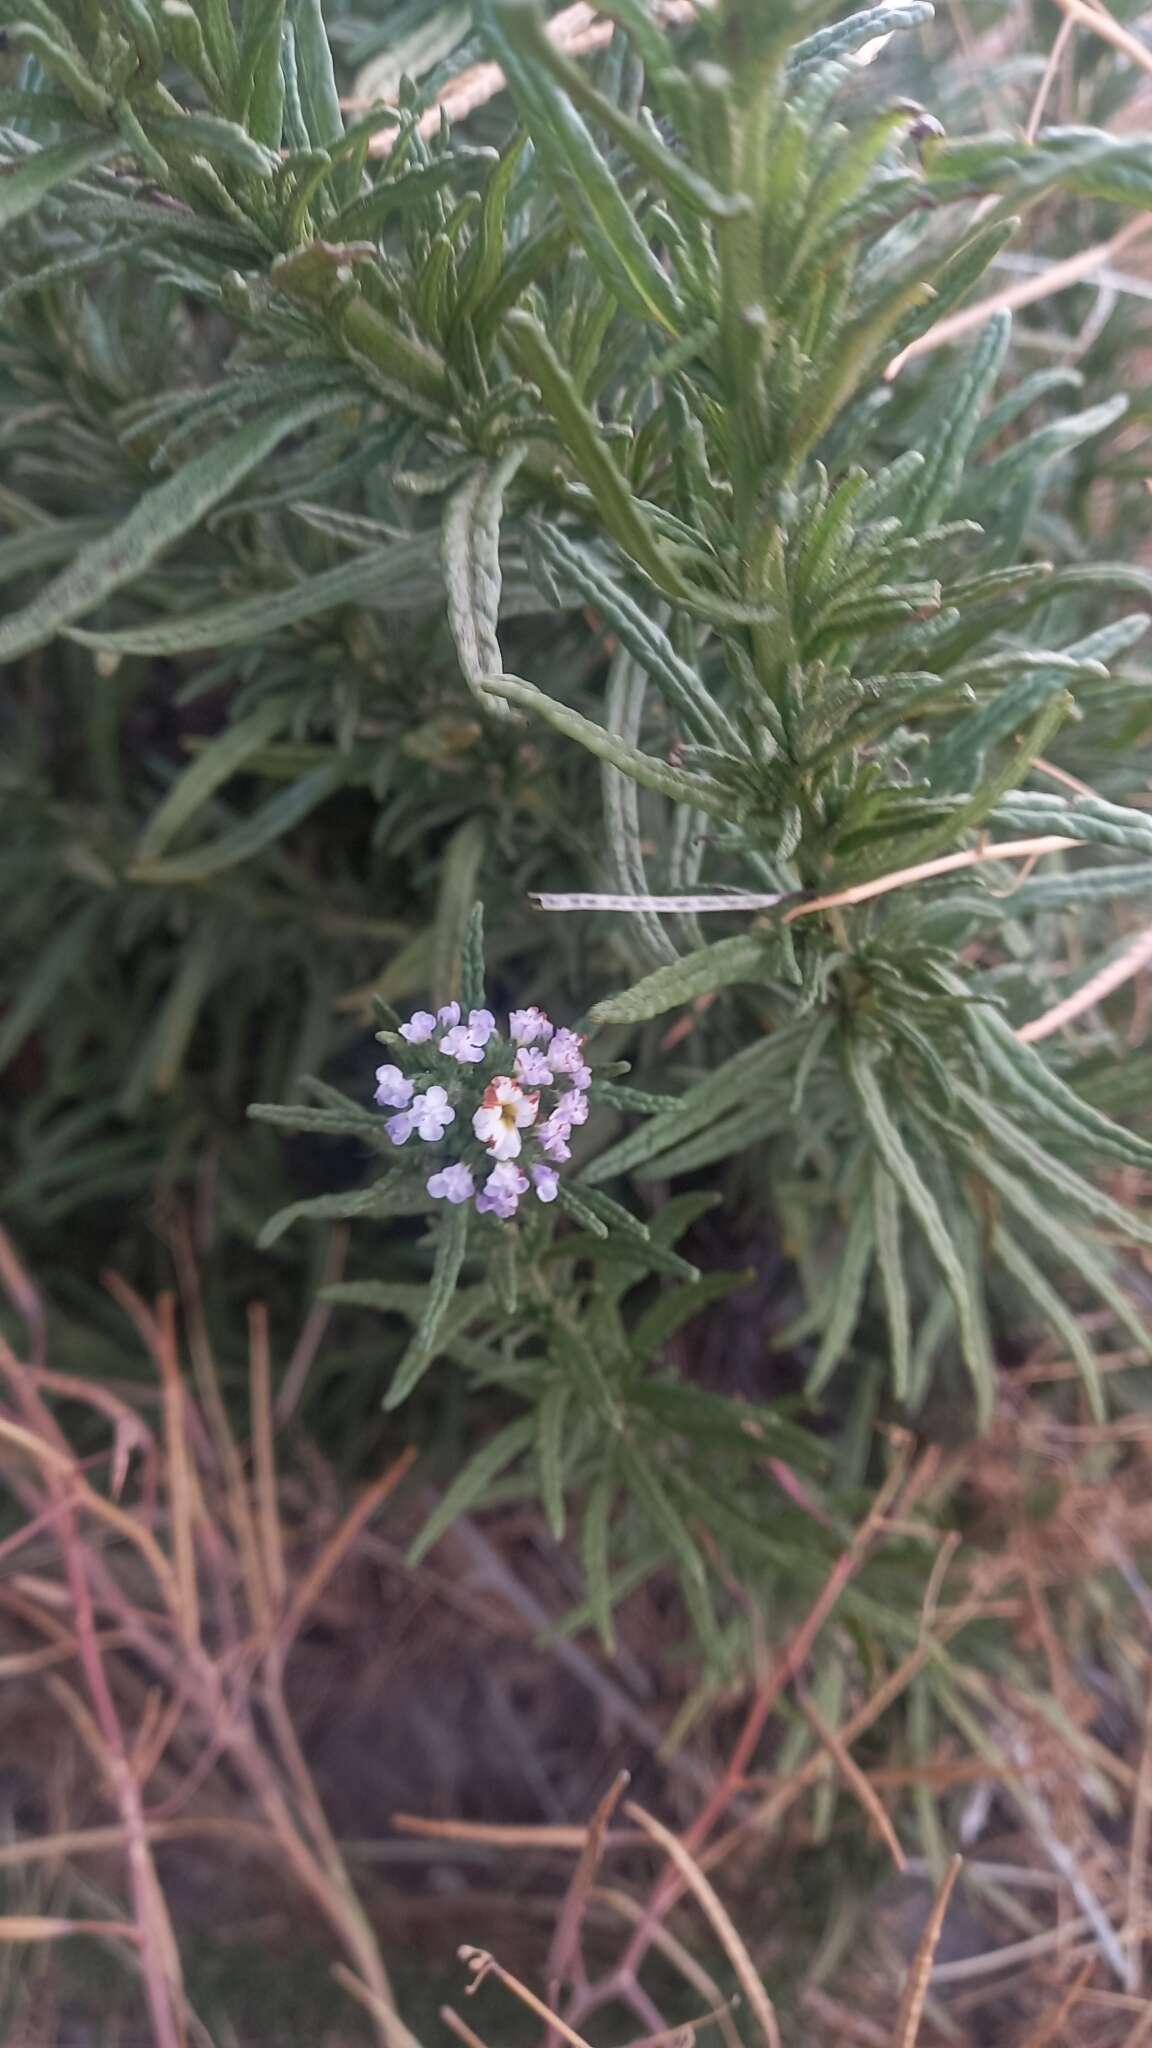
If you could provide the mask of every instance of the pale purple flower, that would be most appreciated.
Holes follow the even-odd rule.
[[[427,1191],[435,1199],[443,1199],[455,1206],[465,1202],[472,1196],[474,1189],[473,1176],[468,1167],[456,1162],[431,1175],[426,1182]]]
[[[586,1064],[581,1064],[572,1068],[567,1076],[575,1089],[586,1090],[591,1086],[593,1077],[591,1068]]]
[[[587,1071],[584,1066],[583,1037],[567,1028],[562,1028],[555,1033],[550,1043],[548,1057],[554,1072],[575,1077],[578,1071]]]
[[[553,1114],[545,1122],[539,1125],[536,1132],[541,1148],[550,1159],[563,1163],[571,1159],[571,1151],[567,1141],[571,1134],[571,1126]]]
[[[526,1086],[535,1087],[549,1086],[552,1082],[553,1075],[545,1053],[535,1047],[522,1046],[515,1055],[514,1068],[517,1079]]]
[[[573,1088],[559,1098],[552,1115],[559,1121],[569,1126],[582,1125],[587,1121],[589,1110],[587,1099],[578,1086]]]
[[[410,1103],[413,1092],[413,1083],[405,1077],[401,1070],[394,1064],[384,1064],[376,1070],[377,1087],[374,1098],[377,1105],[401,1109]]]
[[[460,1020],[460,1007],[458,1003],[453,1002],[439,1008],[437,1015],[440,1025],[446,1029],[456,1026]]]
[[[437,1018],[431,1013],[417,1010],[408,1022],[400,1026],[400,1035],[410,1044],[424,1043],[431,1038],[437,1027]]]
[[[469,1034],[479,1047],[485,1047],[496,1029],[496,1020],[492,1013],[484,1009],[474,1009],[469,1012],[468,1028]]]
[[[481,1105],[473,1115],[473,1130],[495,1159],[505,1161],[515,1159],[521,1151],[521,1131],[535,1122],[538,1111],[538,1097],[526,1095],[514,1079],[502,1076],[496,1078],[485,1091]]]
[[[531,1175],[538,1199],[544,1203],[551,1203],[557,1198],[559,1177],[554,1167],[538,1164],[531,1167]]]
[[[552,1039],[555,1028],[546,1016],[536,1005],[509,1012],[509,1033],[514,1043],[521,1046],[528,1046],[539,1040],[546,1044]]]
[[[457,1024],[451,1028],[439,1042],[439,1052],[461,1064],[480,1063],[484,1057],[483,1046],[475,1041],[468,1026]]]
[[[410,1111],[395,1116],[387,1120],[385,1128],[390,1139],[396,1145],[404,1144],[414,1128],[414,1116]]]
[[[479,1213],[492,1213],[502,1220],[507,1220],[516,1214],[520,1196],[528,1191],[529,1181],[512,1160],[503,1160],[493,1168],[476,1200],[476,1207]]]
[[[443,1087],[435,1086],[413,1099],[408,1115],[408,1120],[425,1142],[437,1142],[443,1137],[445,1128],[455,1119],[455,1110],[449,1102]]]

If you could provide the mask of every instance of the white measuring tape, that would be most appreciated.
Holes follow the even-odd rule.
[[[725,894],[646,895],[642,896],[604,893],[559,893],[531,892],[530,900],[546,912],[603,911],[673,913],[702,913],[724,911],[747,911],[773,908],[787,899],[784,894],[760,894],[752,892],[733,892]]]

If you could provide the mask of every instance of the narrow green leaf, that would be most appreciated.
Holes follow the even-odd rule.
[[[460,997],[462,1010],[466,1013],[485,1007],[485,958],[483,905],[477,900],[470,910],[461,948]]]
[[[1109,1307],[1119,1327],[1126,1331],[1142,1354],[1152,1357],[1152,1334],[1109,1263],[1096,1247],[1062,1219],[1047,1196],[1011,1172],[989,1149],[970,1144],[966,1150],[973,1171],[996,1190],[1005,1202],[1038,1238],[1049,1257],[1080,1277],[1089,1289]]]
[[[414,606],[435,602],[442,590],[439,574],[429,575],[429,549],[426,539],[374,549],[280,590],[131,628],[110,630],[68,628],[67,636],[81,643],[124,654],[170,654],[260,640],[287,626],[357,602],[381,610],[411,611]]]
[[[120,139],[114,135],[66,142],[41,149],[17,163],[0,162],[0,231],[35,209],[46,196],[124,148]]]
[[[314,770],[275,795],[241,823],[205,845],[165,859],[137,861],[127,871],[129,881],[164,887],[202,882],[250,859],[293,829],[347,779],[347,765],[338,758]]]
[[[845,1038],[846,1069],[867,1129],[881,1161],[896,1182],[940,1270],[955,1309],[962,1352],[973,1381],[980,1417],[987,1423],[995,1403],[995,1377],[982,1320],[975,1311],[968,1280],[939,1207],[897,1128],[868,1055],[853,1034]]]
[[[676,1563],[692,1618],[706,1643],[714,1646],[717,1630],[708,1585],[708,1576],[702,1555],[683,1518],[649,1458],[627,1442],[622,1442],[618,1453],[623,1471],[636,1504],[650,1524],[667,1545],[672,1560]]]
[[[908,1292],[900,1234],[900,1207],[897,1183],[878,1158],[873,1163],[871,1198],[876,1257],[889,1333],[892,1383],[896,1398],[902,1402],[908,1399],[911,1373],[911,1326]]]
[[[584,120],[568,96],[523,47],[523,31],[531,25],[534,11],[527,0],[479,0],[478,18],[513,93],[542,162],[546,165],[552,190],[573,231],[610,289],[634,313],[657,322],[671,334],[679,333],[683,317],[680,299],[639,225],[633,206],[620,188]]]
[[[301,104],[310,142],[314,145],[326,149],[343,141],[345,131],[331,51],[324,19],[323,0],[290,0],[290,16],[294,33],[297,78]]]
[[[572,1184],[561,1179],[558,1185],[558,1205],[595,1238],[607,1240],[609,1236],[608,1226]]]
[[[537,1412],[537,1433],[536,1446],[542,1503],[551,1533],[557,1542],[564,1540],[566,1509],[564,1474],[566,1442],[565,1432],[571,1400],[571,1388],[564,1382],[557,1382],[546,1390]]]
[[[731,816],[732,798],[711,778],[674,767],[622,742],[568,705],[558,702],[525,680],[504,674],[486,682],[486,689],[522,709],[533,711],[556,729],[575,740],[599,758],[610,762],[642,786],[722,817]]]
[[[422,1315],[411,1342],[397,1366],[383,1403],[384,1408],[390,1412],[407,1398],[434,1360],[440,1347],[444,1319],[451,1305],[466,1254],[471,1211],[468,1205],[460,1205],[439,1218],[435,1256]],[[522,1442],[530,1441],[533,1424],[528,1420]]]
[[[967,1083],[957,1082],[957,1093],[978,1125],[1044,1189],[1048,1199],[1063,1202],[1088,1223],[1111,1228],[1128,1242],[1152,1246],[1152,1221],[1147,1221],[1136,1211],[1126,1207],[1074,1171],[1043,1146],[1037,1143],[1023,1128]]]
[[[286,0],[250,0],[245,12],[244,37],[238,73],[240,81],[249,88],[245,117],[247,126],[256,141],[274,150],[279,150],[283,138],[284,90],[281,50]]]
[[[296,1221],[321,1221],[360,1217],[381,1217],[406,1214],[423,1206],[412,1189],[398,1187],[386,1179],[358,1190],[311,1198],[293,1203],[275,1213],[263,1227],[257,1240],[258,1248],[269,1249]]]
[[[596,501],[608,529],[620,546],[669,595],[682,598],[688,594],[684,580],[657,538],[650,520],[611,454],[595,414],[589,409],[540,323],[523,311],[509,313],[505,326],[508,340],[526,374],[539,388],[546,407],[558,425],[570,455]]]
[[[135,861],[147,863],[160,857],[180,832],[212,796],[281,730],[291,714],[286,700],[265,705],[230,727],[195,756],[190,765],[176,780],[148,822],[138,842]]]
[[[933,523],[947,510],[960,481],[968,455],[978,431],[983,411],[1003,364],[1011,333],[1011,315],[997,312],[982,329],[960,379],[947,416],[926,455],[924,466],[911,486],[904,516],[910,530]]]
[[[464,956],[477,905],[478,879],[488,840],[488,825],[483,813],[475,813],[464,821],[451,836],[442,858],[437,902],[432,931],[432,964],[431,983],[436,1003],[445,1003],[462,996]],[[474,948],[469,954],[469,972],[475,975],[476,962]]]
[[[874,1225],[871,1207],[858,1190],[842,1250],[836,1264],[830,1298],[824,1311],[824,1325],[820,1344],[806,1380],[806,1391],[811,1397],[820,1392],[841,1362],[856,1331],[874,1250]]]
[[[795,1125],[787,1086],[782,1083],[753,1105],[717,1119],[636,1169],[640,1180],[664,1180],[698,1172],[726,1158],[746,1154],[775,1135]]]
[[[609,1465],[596,1480],[589,1493],[582,1522],[581,1543],[588,1609],[605,1651],[613,1655],[615,1647],[609,1553],[612,1510],[618,1487],[613,1464]]]
[[[996,1231],[995,1250],[1001,1262],[1016,1280],[1063,1344],[1078,1367],[1093,1417],[1098,1423],[1106,1419],[1106,1401],[1098,1361],[1080,1321],[1021,1245],[1001,1225]]]
[[[683,1325],[712,1304],[740,1291],[755,1280],[752,1268],[708,1274],[687,1285],[667,1290],[639,1317],[630,1334],[630,1346],[633,1357],[641,1365],[657,1358],[665,1346]]]
[[[740,1110],[747,1116],[749,1104],[756,1106],[769,1086],[778,1081],[790,1089],[792,1072],[811,1029],[811,1019],[804,1017],[788,1023],[742,1050],[686,1092],[677,1108],[658,1114],[584,1168],[583,1181],[596,1184],[646,1164],[711,1124],[728,1112]]]
[[[414,1565],[420,1562],[460,1516],[481,1505],[494,1482],[532,1442],[536,1418],[528,1416],[517,1419],[500,1431],[471,1458],[444,1495],[438,1507],[425,1523],[409,1552],[409,1562]]]
[[[987,819],[989,823],[1024,836],[1052,834],[1115,847],[1152,856],[1152,821],[1142,811],[1094,798],[1062,799],[1046,793],[1014,789],[1001,798]]]
[[[681,716],[696,738],[741,757],[746,751],[738,733],[693,667],[680,657],[668,635],[653,617],[650,603],[646,609],[634,601],[618,581],[607,572],[590,551],[575,544],[561,528],[533,522],[533,541],[561,583],[571,583],[579,594],[599,612],[605,630],[614,633],[659,688],[672,711]]]
[[[633,1023],[660,1016],[672,1008],[740,982],[758,982],[768,978],[770,950],[762,934],[748,933],[721,940],[659,968],[622,994],[600,1000],[589,1013],[590,1025]]]
[[[0,662],[9,662],[37,647],[147,569],[169,546],[196,525],[284,439],[347,401],[327,394],[252,421],[141,498],[127,518],[111,532],[85,547],[72,563],[25,608],[0,623]]]
[[[994,1011],[970,1009],[966,1018],[967,1026],[988,1066],[1037,1124],[1096,1153],[1147,1169],[1152,1165],[1152,1143],[1118,1125],[1083,1101],[1047,1064],[1042,1054],[1017,1038],[1003,1017]]]
[[[80,986],[99,927],[106,913],[105,903],[88,903],[49,939],[19,979],[17,995],[0,1014],[0,1072],[6,1066],[71,983]]]
[[[511,710],[484,687],[490,679],[501,674],[504,666],[498,636],[498,627],[502,581],[499,547],[505,495],[527,452],[525,443],[512,443],[494,463],[482,463],[447,502],[443,516],[441,550],[448,605],[449,622],[465,682],[488,711],[506,720],[512,718]]]

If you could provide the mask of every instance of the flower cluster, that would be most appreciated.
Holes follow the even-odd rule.
[[[474,1199],[477,1211],[505,1221],[516,1214],[521,1197],[532,1191],[543,1204],[557,1199],[560,1166],[571,1157],[571,1132],[587,1120],[592,1073],[585,1060],[583,1036],[553,1023],[535,1005],[509,1013],[507,1038],[500,1033],[490,1010],[473,1008],[463,1022],[459,1005],[451,1002],[436,1013],[418,1010],[398,1030],[408,1050],[404,1067],[391,1062],[376,1069],[376,1104],[395,1111],[384,1126],[394,1145],[403,1146],[414,1134],[427,1145],[444,1145],[456,1155],[426,1178],[429,1195],[457,1206]]]

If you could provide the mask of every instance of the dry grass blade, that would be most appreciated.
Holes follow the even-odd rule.
[[[890,2048],[915,2048],[930,1984],[933,1961],[949,1903],[963,1860],[960,1856],[954,1856],[938,1890],[931,1911],[914,1956]]]
[[[580,1931],[589,1892],[599,1867],[612,1814],[629,1782],[629,1773],[622,1771],[600,1801],[594,1813],[558,1919],[549,1958],[548,1973],[549,1999],[557,2004],[564,1983],[572,1981],[574,1972],[584,1976],[580,1945]]]
[[[424,1838],[473,1843],[511,1850],[522,1849],[553,1849],[582,1852],[587,1844],[590,1830],[586,1827],[555,1824],[529,1826],[495,1823],[480,1823],[396,1813],[391,1816],[391,1823],[397,1832]]]
[[[1071,15],[1066,15],[1058,30],[1034,101],[1025,128],[1025,141],[1034,142],[1046,106],[1065,54],[1075,32],[1075,23]]]
[[[1142,1926],[1147,1910],[1147,1877],[1149,1848],[1152,1841],[1152,1690],[1150,1690],[1145,1709],[1145,1722],[1140,1765],[1136,1785],[1129,1854],[1126,1933],[1130,1947],[1134,1989],[1141,1990],[1144,1981]]]
[[[699,1961],[668,1928],[658,1923],[649,1929],[652,1943],[694,1989],[715,2005],[717,2024],[728,2048],[742,2048],[731,2018],[729,2007],[723,2003],[719,1986]],[[594,1887],[589,1897],[595,1904],[605,1906],[635,1927],[645,1918],[645,1907],[629,1894],[610,1887]]]
[[[482,2039],[451,2007],[445,2006],[440,2008],[439,2016],[450,2030],[460,2040],[466,2044],[466,2048],[487,2048],[487,2044]]]
[[[1031,860],[1043,854],[1067,850],[1081,842],[1052,834],[1024,840],[986,844],[910,866],[832,894],[806,900],[788,911],[781,922],[789,925],[800,918],[830,909],[860,903],[920,882],[998,860],[1023,859]]]
[[[1019,310],[1086,281],[1111,264],[1114,258],[1133,242],[1152,230],[1147,214],[1128,221],[1111,239],[1080,251],[1061,261],[1054,261],[1046,269],[946,317],[911,344],[889,364],[885,375],[890,381],[912,360],[983,326],[995,312]]]
[[[472,1981],[467,1988],[470,1995],[474,1993],[489,1975],[495,1975],[501,1983],[573,2048],[589,2048],[589,2044],[526,1985],[496,1961],[489,1952],[464,1944],[457,1952],[472,1973]]]
[[[807,1694],[798,1689],[797,1700],[801,1710],[821,1745],[828,1753],[847,1786],[865,1810],[873,1827],[888,1849],[897,1868],[902,1870],[906,1864],[906,1857],[888,1813],[874,1788],[852,1757],[839,1734],[826,1723],[815,1704]]]
[[[1069,22],[1079,24],[1109,43],[1133,64],[1152,74],[1152,51],[1124,26],[1097,0],[1090,5],[1084,0],[1056,0]]]
[[[1152,926],[1149,926],[1116,960],[1112,961],[1070,996],[1017,1031],[1016,1036],[1022,1043],[1035,1043],[1050,1036],[1093,1008],[1142,971],[1152,960]]]
[[[38,1366],[43,1363],[45,1344],[45,1314],[41,1297],[24,1267],[7,1232],[0,1225],[0,1281],[27,1328],[32,1341],[33,1363]]]
[[[199,1611],[195,1541],[197,1503],[194,1470],[189,1455],[186,1426],[186,1398],[177,1347],[174,1298],[166,1293],[158,1304],[156,1361],[162,1378],[165,1420],[166,1468],[180,1630],[190,1643],[199,1638]]]
[[[462,121],[492,100],[506,86],[503,70],[491,61],[470,66],[442,87],[434,103],[422,117],[419,130],[424,137],[436,134],[444,117],[453,122]],[[610,44],[616,25],[584,0],[579,0],[549,19],[548,34],[568,57],[593,54]],[[690,25],[698,13],[698,0],[655,0],[651,10],[655,20],[666,28]],[[386,131],[372,138],[371,155],[386,156],[393,146],[394,136]],[[363,110],[365,102],[350,100],[343,103],[349,110]],[[713,5],[713,0],[699,0],[699,6]]]
[[[727,1911],[710,1882],[681,1841],[659,1821],[633,1802],[629,1802],[625,1811],[665,1852],[707,1916],[731,1964],[768,2048],[781,2048],[781,2038],[773,2006],[749,1953]]]
[[[82,1935],[121,1939],[135,1944],[140,1939],[138,1929],[129,1921],[78,1920],[31,1915],[18,1916],[0,1916],[0,1942],[26,1943],[31,1942],[51,1942],[63,1937]]]
[[[256,1520],[266,1579],[274,1611],[278,1614],[284,1609],[286,1582],[277,1491],[268,1317],[265,1304],[253,1302],[248,1309],[250,1403]]]
[[[278,1633],[278,1652],[283,1655],[299,1630],[308,1612],[363,1528],[410,1470],[418,1454],[415,1448],[410,1448],[399,1456],[375,1482],[367,1488],[318,1555],[289,1604],[283,1623]]]
[[[274,1413],[277,1429],[284,1428],[296,1410],[318,1349],[333,1313],[333,1304],[325,1300],[321,1292],[310,1308],[288,1362],[277,1394]],[[342,1280],[349,1241],[348,1226],[338,1225],[332,1229],[328,1242],[320,1285],[324,1290]]]

